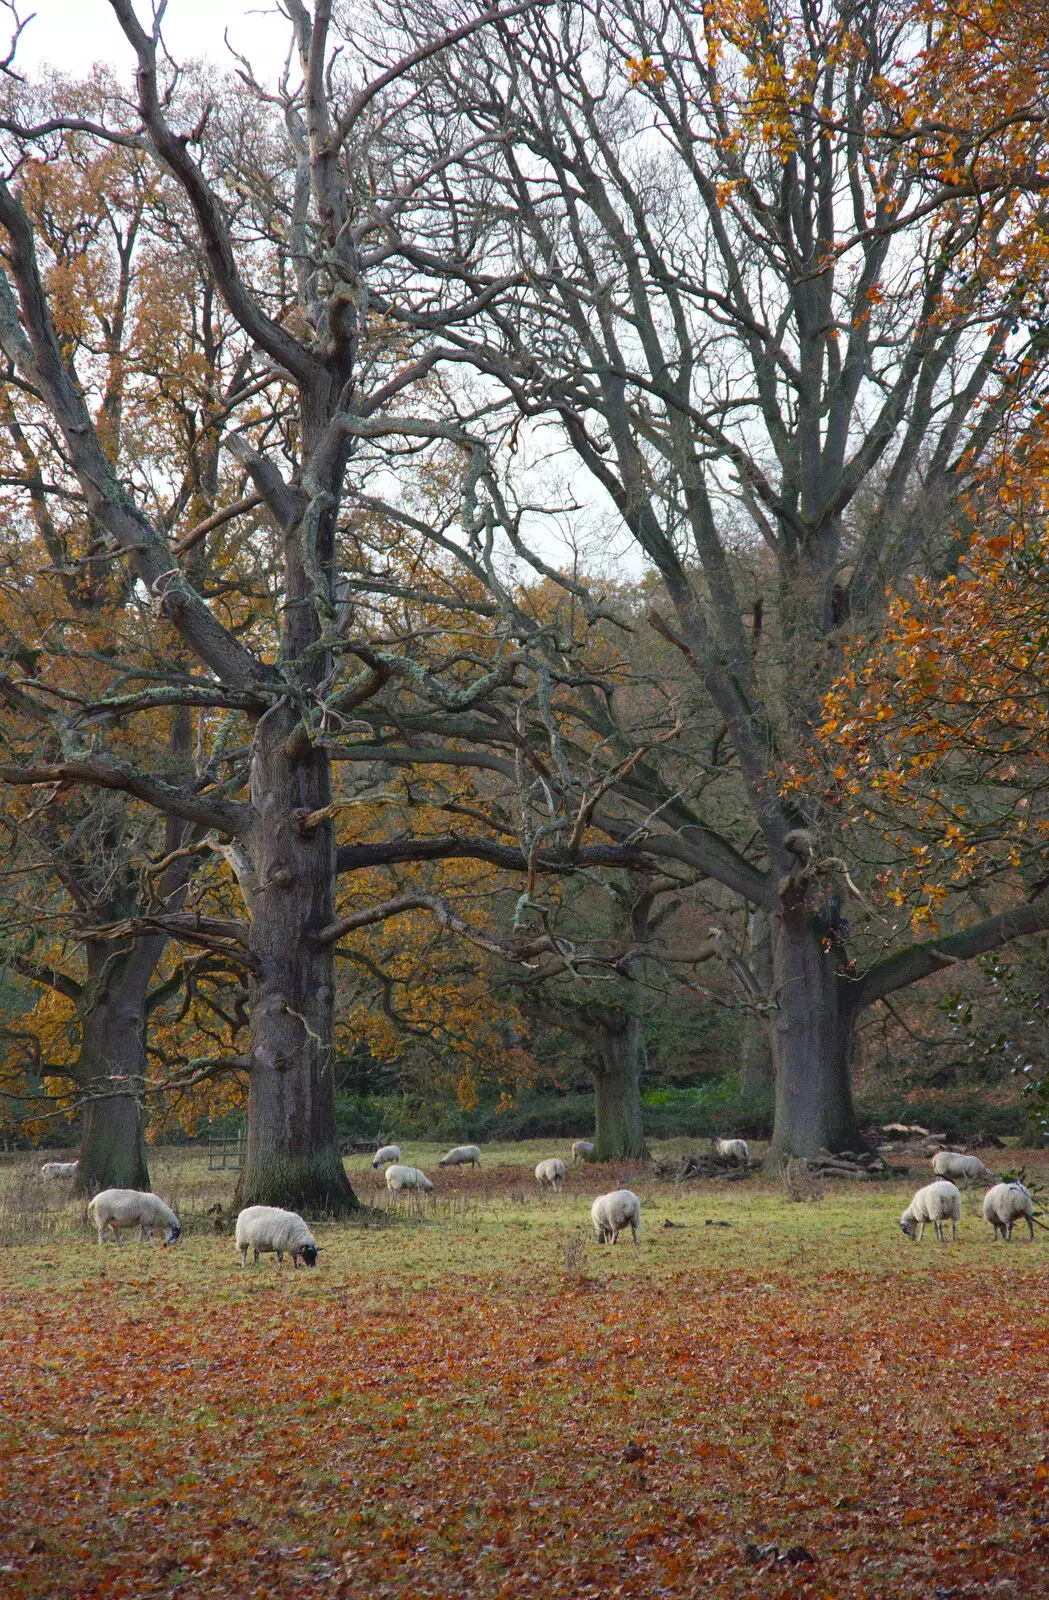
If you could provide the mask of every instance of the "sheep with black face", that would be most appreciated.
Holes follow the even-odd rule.
[[[97,1230],[98,1244],[103,1245],[107,1228],[111,1231],[115,1242],[119,1243],[119,1232],[138,1226],[141,1241],[152,1240],[154,1230],[164,1229],[164,1245],[174,1245],[181,1236],[181,1227],[177,1216],[156,1194],[138,1191],[112,1188],[101,1192],[92,1199],[87,1208],[88,1218]]]
[[[253,1262],[257,1265],[260,1254],[275,1253],[279,1267],[285,1254],[291,1255],[294,1269],[299,1266],[314,1267],[321,1248],[317,1244],[305,1221],[298,1214],[279,1208],[258,1205],[243,1209],[238,1215],[235,1232],[235,1245],[241,1256],[241,1265],[246,1267],[248,1250],[253,1251]]]

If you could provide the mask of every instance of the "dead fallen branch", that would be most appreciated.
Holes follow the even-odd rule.
[[[649,1176],[673,1180],[679,1183],[695,1178],[718,1178],[731,1181],[739,1181],[745,1179],[762,1165],[758,1159],[742,1165],[735,1160],[719,1158],[715,1154],[690,1151],[681,1156],[668,1156],[657,1159],[650,1163]]]

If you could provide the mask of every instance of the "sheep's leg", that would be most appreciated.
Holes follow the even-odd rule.
[[[1029,1240],[1033,1242],[1034,1236],[1034,1226],[1031,1217],[1025,1215],[1025,1221],[1026,1221],[1029,1233]]]
[[[259,1260],[260,1251],[257,1246],[253,1246],[253,1265],[257,1267]]]
[[[97,1234],[98,1247],[104,1247],[104,1237],[107,1224],[104,1222],[98,1227]]]
[[[237,1246],[240,1254],[242,1268],[246,1268],[248,1248],[247,1246]]]
[[[636,1224],[632,1221],[630,1225],[631,1227],[632,1235],[635,1246],[638,1244],[638,1232]]]
[[[917,1224],[917,1229],[915,1237],[915,1242],[921,1242],[923,1235],[925,1225],[924,1221],[919,1221]]]
[[[1010,1242],[1013,1222],[1013,1218],[1008,1218],[1003,1224],[1003,1236],[1006,1242]]]
[[[934,1226],[937,1238],[940,1243],[945,1242],[944,1238],[942,1222],[939,1218],[934,1221]]]
[[[957,1220],[953,1216],[951,1220],[952,1236],[952,1242],[957,1242]]]

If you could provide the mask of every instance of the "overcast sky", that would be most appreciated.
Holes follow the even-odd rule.
[[[285,62],[290,32],[287,20],[278,13],[274,0],[169,0],[162,30],[169,53],[179,63],[205,58],[225,65],[232,61],[223,37],[227,29],[233,49],[250,60],[260,79],[276,80]],[[75,77],[88,72],[94,62],[104,62],[130,80],[134,58],[106,0],[33,0],[17,0],[20,16],[35,14],[21,37],[16,66],[29,77],[50,66]],[[623,574],[637,572],[641,565],[637,549],[623,532],[595,485],[567,454],[554,463],[548,462],[541,471],[549,492],[554,478],[565,478],[565,498],[578,500],[582,510],[567,519],[584,547],[588,547],[590,567]],[[571,565],[567,542],[556,526],[544,519],[542,534],[532,530],[546,560]],[[148,25],[153,13],[152,0],[134,0],[139,17]],[[608,527],[618,527],[610,547],[605,541]],[[538,435],[533,441],[541,460],[544,450]],[[0,44],[5,43],[0,22]]]
[[[278,15],[271,0],[169,0],[163,34],[173,58],[181,61],[204,57],[218,61],[229,61],[223,37],[226,28],[235,49],[251,59],[260,73],[276,74],[283,62],[289,35],[288,23]],[[130,73],[133,56],[106,0],[20,0],[19,9],[23,16],[36,13],[23,34],[17,61],[22,71],[32,73],[48,64],[74,76],[86,71],[99,60]],[[135,0],[140,18],[147,23],[152,15],[151,0]]]

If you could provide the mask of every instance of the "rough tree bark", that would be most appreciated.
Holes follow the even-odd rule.
[[[783,1155],[810,1157],[821,1151],[859,1150],[863,1143],[852,1103],[850,1067],[856,1013],[841,979],[837,950],[826,950],[826,930],[822,922],[802,907],[786,907],[772,918],[772,979],[778,1007],[773,1014],[772,1042],[775,1077],[775,1133],[768,1158],[773,1164]]]
[[[619,1159],[646,1159],[649,1153],[644,1134],[640,1093],[643,1037],[641,1018],[627,1013],[605,1013],[594,1022],[597,1061],[588,1063],[587,1070],[594,1084],[596,1116],[595,1147],[591,1160],[601,1162]]]
[[[769,1013],[749,1011],[745,1017],[741,1044],[740,1089],[744,1096],[757,1098],[772,1088],[774,1080],[772,1041]],[[770,995],[774,992],[772,969],[772,940],[769,920],[763,912],[757,911],[749,916],[748,966],[762,989]]]
[[[330,924],[334,911],[335,854],[334,831],[330,818],[311,826],[299,823],[331,803],[330,762],[315,746],[295,738],[297,718],[289,711],[277,710],[256,733],[252,788],[261,798],[257,820],[246,841],[252,864],[252,882],[245,887],[251,915],[249,948],[255,966],[250,979],[250,1086],[245,1163],[237,1189],[238,1204],[274,1204],[312,1211],[351,1210],[358,1204],[346,1176],[336,1141],[333,1068],[334,978],[332,944],[317,942],[316,933]]]
[[[90,1196],[109,1186],[149,1191],[150,1185],[141,1094],[145,1075],[146,994],[149,972],[143,974],[144,960],[106,962],[110,953],[102,943],[88,946],[89,971],[81,1012],[81,1045],[77,1067],[78,1088],[83,1100],[75,1192]]]

